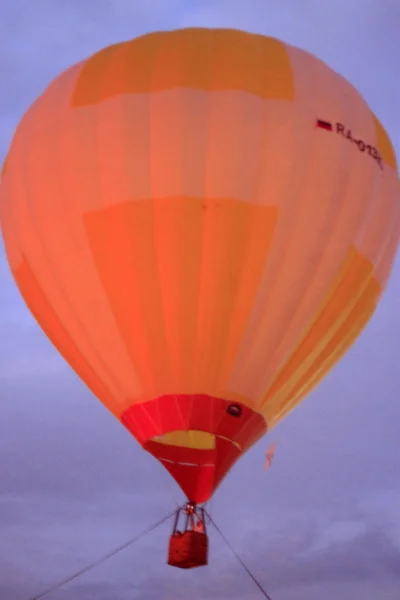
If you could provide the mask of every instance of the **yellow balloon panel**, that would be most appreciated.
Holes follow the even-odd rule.
[[[180,87],[211,91],[224,90],[241,90],[265,98],[294,99],[294,88],[290,62],[285,45],[276,39],[258,35],[249,35],[239,31],[195,28],[152,34],[106,48],[86,61],[78,79],[72,98],[73,106],[93,105],[120,94],[152,92]]]

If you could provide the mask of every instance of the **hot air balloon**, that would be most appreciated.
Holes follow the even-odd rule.
[[[384,128],[357,91],[346,80],[314,56],[274,38],[226,29],[193,28],[153,33],[105,48],[59,75],[27,111],[17,129],[3,168],[0,190],[0,218],[8,260],[17,285],[32,314],[60,353],[95,395],[170,473],[187,496],[186,516],[209,498],[239,457],[299,403],[346,352],[372,316],[388,280],[400,236],[400,189],[394,151]],[[197,564],[207,563],[205,546]]]

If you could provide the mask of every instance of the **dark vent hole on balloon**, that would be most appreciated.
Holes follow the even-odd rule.
[[[232,404],[228,406],[227,411],[228,414],[234,417],[240,417],[242,414],[242,408],[240,405],[236,404]]]

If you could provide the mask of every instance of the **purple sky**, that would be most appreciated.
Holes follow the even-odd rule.
[[[243,458],[218,491],[211,506],[212,515],[275,600],[398,600],[400,593],[400,324],[399,312],[400,264],[398,260],[388,289],[372,322],[345,358],[309,398],[271,433],[270,440],[278,440],[277,454],[270,472],[262,470],[268,439],[262,440]],[[55,351],[26,308],[12,280],[0,246],[0,394],[2,413],[0,424],[0,600],[25,600],[97,558],[166,514],[182,496],[159,464],[144,451],[83,385]],[[399,0],[198,0],[0,0],[0,159],[2,163],[16,124],[28,106],[59,71],[106,45],[154,30],[192,26],[230,26],[275,36],[314,53],[350,80],[361,92],[388,130],[400,158]],[[211,537],[211,566],[196,572],[179,572],[164,565],[169,524],[61,590],[48,596],[49,600],[187,600],[259,599],[260,593],[214,532]]]

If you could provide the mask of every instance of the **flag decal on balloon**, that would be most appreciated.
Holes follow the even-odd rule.
[[[383,162],[382,157],[378,149],[374,146],[370,144],[367,144],[364,140],[354,137],[351,129],[347,127],[342,123],[336,121],[335,126],[335,130],[337,134],[339,134],[355,144],[361,152],[364,152],[373,158],[378,164],[381,169],[383,169]],[[332,123],[321,119],[317,119],[316,126],[327,131],[333,131],[333,127]]]
[[[319,119],[317,121],[317,127],[330,131],[332,131],[332,124],[329,122]]]

